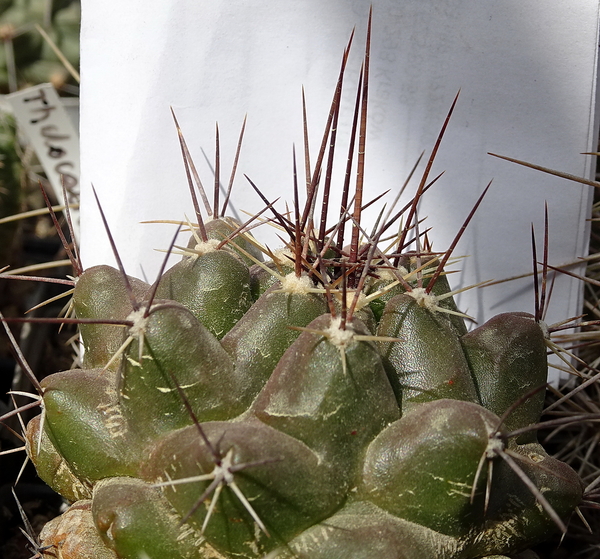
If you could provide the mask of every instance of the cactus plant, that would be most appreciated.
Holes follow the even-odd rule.
[[[306,204],[301,212],[296,182],[292,214],[276,212],[268,200],[266,208],[289,239],[283,253],[273,253],[259,244],[247,227],[221,214],[217,188],[211,219],[205,223],[200,214],[181,260],[150,285],[106,265],[80,271],[74,283],[73,304],[85,350],[83,368],[55,373],[38,384],[43,412],[27,426],[27,451],[41,478],[73,504],[65,514],[47,525],[41,535],[39,554],[75,558],[303,558],[457,559],[530,557],[525,550],[565,526],[582,498],[582,482],[571,468],[548,455],[536,439],[547,372],[547,331],[540,314],[505,313],[468,332],[464,316],[454,305],[445,270],[455,242],[445,254],[435,253],[419,230],[417,203],[429,187],[428,164],[413,201],[394,216],[381,217],[372,236],[360,229],[367,108],[368,45],[352,133],[358,140],[358,179],[350,214],[348,172],[338,222],[329,228],[325,223],[330,198],[323,196],[322,219],[317,218],[316,202],[320,175],[328,193],[331,167],[320,173],[327,141],[308,179]],[[324,138],[335,135],[347,47]],[[385,234],[402,219],[404,225],[389,249],[383,248]],[[343,243],[346,225],[352,233],[348,247]],[[263,263],[257,246],[270,258]],[[190,156],[182,140],[185,164]]]

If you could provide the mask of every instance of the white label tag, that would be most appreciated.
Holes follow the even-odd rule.
[[[37,155],[58,200],[63,201],[62,183],[64,183],[69,205],[79,205],[80,188],[79,183],[80,172],[79,165],[79,140],[78,135],[59,97],[51,84],[42,84],[18,92],[5,97],[13,109],[18,125],[26,135]],[[72,209],[71,214],[76,237],[78,237],[79,225],[79,209]]]

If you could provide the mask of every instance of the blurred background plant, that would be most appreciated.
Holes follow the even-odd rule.
[[[78,95],[78,88],[76,82],[53,46],[54,45],[66,60],[73,66],[79,66],[79,44],[80,4],[79,0],[0,0],[0,38],[3,43],[3,48],[0,52],[0,92],[9,93],[33,85],[50,82],[58,91]]]
[[[9,265],[11,272],[64,258],[62,245],[45,207],[40,185],[52,196],[48,183],[35,154],[19,130],[3,96],[42,83],[51,83],[62,97],[66,105],[76,111],[78,104],[79,31],[81,6],[79,0],[0,0],[0,165],[0,270]],[[24,452],[1,456],[0,479],[0,558],[28,558],[27,541],[19,529],[22,523],[11,489],[23,464]],[[34,328],[13,328],[28,359],[42,376],[71,366],[72,349],[67,342],[72,334],[71,330],[38,325]],[[39,481],[33,468],[28,464],[15,489],[25,511],[37,530],[60,510],[61,500]],[[61,289],[55,285],[38,282],[0,281],[0,308],[5,316],[19,316],[38,303],[57,294]],[[4,335],[0,339],[0,416],[13,404],[6,392],[12,389],[29,390],[17,367],[8,339]],[[0,430],[0,451],[7,451],[22,446],[22,442],[6,427]],[[34,272],[38,275],[62,277],[71,270],[61,267]],[[60,302],[36,312],[37,316],[56,316],[62,307]],[[21,427],[17,421],[8,424],[18,433]]]
[[[63,98],[64,104],[77,110],[79,89],[78,84],[80,8],[80,0],[0,0],[0,38],[3,44],[0,50],[0,146],[0,220],[35,209],[46,208],[39,187],[48,187],[47,180],[33,150],[28,146],[26,138],[20,133],[3,95],[43,83],[51,83]],[[0,222],[0,266],[22,267],[40,261],[48,261],[48,253],[53,254],[60,245],[51,220],[44,212],[29,219]],[[43,239],[51,239],[52,248],[43,246]],[[49,196],[54,198],[50,188],[46,188]],[[1,290],[7,282],[2,282]]]
[[[597,422],[581,422],[568,427],[545,430],[546,440],[541,436],[541,441],[552,454],[572,466],[587,486],[586,490],[587,504],[581,508],[582,517],[574,518],[564,539],[557,537],[542,548],[545,557],[553,559],[597,559],[600,555],[600,466],[600,430]],[[547,419],[583,414],[600,414],[600,324],[592,324],[564,336],[561,344],[575,353],[582,362],[575,366],[580,376],[570,375],[570,380],[560,387],[560,391],[550,391],[547,396]],[[581,312],[585,315],[583,320],[600,321],[600,189],[596,188],[591,218],[592,224],[588,260],[586,271],[584,307]],[[596,179],[600,185],[600,166],[597,166]],[[563,396],[571,391],[573,396],[563,401]]]

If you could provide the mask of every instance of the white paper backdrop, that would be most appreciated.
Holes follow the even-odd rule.
[[[165,248],[174,229],[166,225],[139,225],[142,220],[192,218],[193,212],[169,105],[174,108],[205,184],[211,185],[215,120],[221,131],[223,182],[227,180],[243,115],[249,115],[240,168],[271,198],[291,195],[291,144],[302,145],[301,85],[306,88],[312,148],[318,148],[343,50],[354,25],[356,29],[339,134],[344,146],[348,135],[355,85],[363,52],[369,0],[237,1],[83,0],[81,117],[82,233],[84,266],[113,261],[88,185],[96,186],[129,274],[152,278],[162,257],[154,248]],[[455,285],[514,275],[531,271],[530,225],[534,221],[541,246],[545,199],[550,207],[550,263],[561,264],[585,253],[589,232],[585,220],[590,208],[591,189],[486,156],[488,150],[590,178],[593,161],[580,153],[595,149],[595,111],[598,31],[598,0],[574,2],[525,0],[481,1],[374,0],[369,121],[366,163],[367,198],[392,188],[392,198],[422,149],[430,150],[455,93],[461,88],[460,99],[432,173],[447,171],[421,207],[420,217],[427,215],[435,250],[445,250],[488,180],[494,184],[455,254],[470,255],[454,278]],[[503,310],[533,310],[530,280],[464,293],[458,303],[480,321]],[[550,322],[579,312],[580,285],[563,277],[555,286]],[[240,174],[234,188],[233,207],[256,211],[263,206]]]

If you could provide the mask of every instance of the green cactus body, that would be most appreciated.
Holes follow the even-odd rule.
[[[500,416],[520,398],[545,385],[547,378],[547,350],[542,327],[536,323],[534,317],[526,313],[511,313],[497,316],[478,328],[462,337],[461,341],[472,371],[474,380],[483,406]],[[538,391],[514,410],[506,419],[505,426],[510,430],[525,427],[538,422],[542,412],[544,401],[544,391]],[[536,431],[531,431],[517,438],[516,443],[536,442]]]
[[[307,328],[285,353],[253,405],[251,410],[261,421],[304,442],[325,460],[338,465],[345,475],[353,472],[366,444],[387,425],[399,417],[399,408],[383,367],[380,356],[373,342],[355,339],[371,334],[357,319],[341,328],[339,319],[334,319],[329,315],[323,315],[310,323]]]
[[[92,494],[90,484],[82,482],[73,472],[63,457],[58,451],[50,439],[46,430],[41,427],[41,415],[32,419],[27,426],[26,436],[27,452],[35,467],[39,477],[58,493],[68,500],[73,502],[91,498]]]
[[[369,304],[379,322],[386,305],[395,295],[407,293],[407,284],[411,289],[427,289],[436,269],[437,259],[422,258],[418,259],[414,256],[405,256],[399,260],[395,275],[388,270],[383,272],[378,280],[370,282],[366,290],[368,294],[380,291],[381,295]],[[438,299],[434,302],[440,309],[449,311],[448,315],[443,313],[442,317],[448,320],[455,329],[458,336],[466,334],[467,330],[464,320],[460,314],[453,298],[448,296],[451,290],[446,275],[442,274],[437,277],[431,288],[431,294]],[[399,282],[399,277],[403,278],[406,284]]]
[[[526,538],[531,544],[543,541],[551,534],[554,528],[546,523],[547,513],[530,492],[523,492],[524,482],[505,462],[499,461],[494,467],[493,486],[484,530],[474,538],[473,547],[480,553],[504,552],[509,555],[516,546],[517,539]],[[529,443],[515,446],[512,454],[523,472],[535,485],[543,490],[543,494],[556,513],[562,518],[568,518],[570,512],[582,501],[583,484],[577,475],[569,466],[549,456],[538,443]]]
[[[120,371],[121,377],[119,390],[121,404],[124,414],[141,434],[151,437],[191,424],[191,419],[178,392],[177,384],[193,403],[193,410],[202,420],[217,419],[230,419],[245,409],[239,403],[242,392],[236,387],[233,363],[214,336],[183,306],[174,302],[159,301],[150,310],[147,318],[139,311],[140,332],[130,345],[122,362]]]
[[[480,523],[481,502],[471,504],[471,494],[480,457],[485,453],[490,435],[497,420],[496,416],[478,405],[458,400],[444,399],[422,404],[391,425],[377,437],[369,447],[365,461],[362,494],[381,508],[399,517],[454,537],[463,537]]]
[[[127,290],[127,285],[121,272],[109,266],[103,265],[91,268],[87,270],[77,278],[73,298],[73,307],[77,317],[83,319],[104,319],[125,320],[133,310],[131,299]],[[88,323],[79,325],[84,349],[84,368],[103,368],[109,363],[123,342],[123,327],[117,325]],[[133,296],[138,300],[143,300],[149,288],[148,284],[135,278],[127,278],[133,290]],[[111,368],[118,368],[118,361]]]
[[[357,501],[345,507],[324,522],[313,527],[294,539],[286,549],[280,549],[274,557],[278,559],[370,559],[374,557],[381,559],[419,559],[428,558],[445,559],[463,557],[459,543],[455,538],[437,533],[432,530],[389,514],[368,501]]]
[[[225,250],[212,250],[199,256],[185,257],[181,262],[174,266],[161,277],[157,292],[157,298],[174,300],[184,305],[220,340],[242,317],[253,303],[251,290],[249,269],[237,258]]]
[[[263,264],[255,264],[250,267],[251,283],[254,295],[256,299],[280,280],[273,274],[275,273],[284,276],[294,272],[293,266],[279,261],[275,262],[269,261]]]
[[[133,339],[111,369],[61,372],[44,380],[45,427],[35,462],[43,477],[72,499],[93,498],[84,520],[91,516],[102,541],[119,558],[133,558],[142,551],[151,558],[267,557],[372,557],[373,548],[384,558],[409,559],[425,556],[460,559],[507,554],[544,539],[557,527],[519,475],[504,460],[501,453],[516,453],[520,469],[544,495],[559,518],[565,519],[581,499],[581,482],[569,467],[548,456],[528,433],[517,441],[505,438],[510,430],[535,424],[541,412],[539,402],[526,401],[502,427],[499,415],[540,382],[547,367],[543,329],[526,314],[501,315],[462,337],[439,306],[421,304],[426,292],[399,293],[386,301],[381,316],[374,335],[356,316],[342,317],[345,306],[330,300],[338,315],[329,314],[327,299],[307,276],[291,277],[268,288],[220,340],[182,303],[163,299],[141,303],[124,318],[130,326],[110,347],[120,347],[129,336]],[[122,282],[112,281],[121,308],[132,308]],[[34,454],[40,425],[30,427],[29,451]],[[493,461],[492,480],[481,464]],[[110,316],[122,316],[108,303],[104,311]],[[238,283],[248,286],[247,274],[236,275]],[[522,384],[514,382],[520,373],[528,377]],[[206,266],[199,275],[212,275],[212,268]],[[115,273],[103,269],[100,276],[111,278]],[[82,289],[78,306],[87,307]]]
[[[457,311],[444,270],[448,259],[428,250],[409,250],[404,239],[413,237],[416,217],[412,216],[386,256],[360,237],[361,185],[356,188],[357,207],[352,222],[344,215],[334,229],[352,228],[352,243],[344,248],[343,236],[324,226],[315,231],[316,168],[304,211],[295,206],[296,223],[274,210],[275,218],[290,237],[282,256],[259,265],[258,243],[228,218],[211,219],[193,235],[181,261],[158,278],[155,289],[105,265],[87,270],[77,279],[74,298],[76,316],[112,324],[81,324],[86,368],[57,373],[43,380],[44,428],[36,420],[27,431],[28,450],[41,476],[74,503],[67,513],[71,529],[57,519],[42,533],[49,552],[67,559],[373,559],[517,559],[518,554],[563,526],[582,499],[582,484],[573,469],[546,454],[535,438],[544,394],[531,392],[547,380],[546,335],[542,322],[524,313],[502,314],[468,333],[462,315]],[[376,232],[377,239],[394,224],[395,217]]]
[[[416,290],[410,293],[397,295],[386,304],[378,329],[378,335],[393,337],[404,341],[403,343],[391,342],[382,342],[382,352],[391,371],[393,385],[401,389],[402,407],[404,412],[421,403],[443,398],[451,398],[474,402],[478,401],[471,374],[458,337],[449,320],[440,312],[427,306],[430,296],[423,293],[423,298],[413,296]]]
[[[265,518],[265,526],[270,536],[259,530],[252,516],[229,485],[222,490],[222,497],[207,520],[208,507],[202,504],[188,520],[200,530],[206,521],[204,534],[209,543],[226,554],[230,553],[234,556],[253,557],[260,556],[278,543],[287,541],[312,524],[325,518],[343,502],[347,483],[336,465],[325,461],[302,442],[256,420],[248,419],[231,423],[218,422],[202,424],[209,440],[220,449],[225,464],[230,458],[233,465],[249,465],[232,478],[261,520]],[[191,426],[164,439],[155,448],[148,463],[149,469],[143,472],[144,477],[163,481],[210,473],[215,470],[215,458],[206,444],[199,444],[197,430]],[[187,514],[211,481],[193,483],[194,491],[182,491],[179,485],[166,490],[167,498],[182,517]]]
[[[142,445],[128,424],[117,402],[116,378],[107,371],[91,370],[73,370],[52,375],[43,380],[46,433],[78,478],[85,482],[97,481],[109,475],[135,475],[140,457]],[[77,433],[73,432],[73,425],[77,425]]]
[[[181,528],[179,516],[175,515],[168,503],[159,490],[139,479],[115,477],[106,479],[95,486],[92,513],[95,524],[105,543],[110,547],[118,550],[119,557],[130,559],[137,559],[144,553],[149,557],[174,557],[191,558],[197,556],[197,548],[202,538],[199,533],[186,526]]]
[[[290,285],[282,286],[276,283],[262,295],[236,325],[222,340],[223,347],[235,362],[237,379],[245,395],[244,400],[248,406],[256,396],[273,371],[279,360],[291,343],[298,337],[299,332],[288,327],[304,327],[320,315],[327,311],[326,301],[322,296],[309,292],[310,284],[308,278],[288,277]]]
[[[209,221],[205,224],[206,235],[210,239],[218,240],[220,244],[225,243],[224,248],[237,255],[247,266],[252,266],[255,262],[264,262],[264,255],[259,244],[250,233],[244,233],[236,234],[241,225],[238,221],[229,216],[223,216]]]

